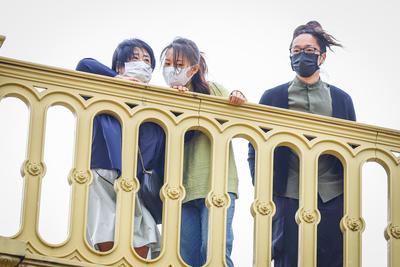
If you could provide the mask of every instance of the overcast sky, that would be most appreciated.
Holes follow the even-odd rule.
[[[43,0],[31,1],[14,0],[0,2],[0,33],[8,38],[0,50],[1,56],[69,69],[73,69],[82,57],[92,57],[110,66],[112,53],[120,41],[134,37],[140,38],[151,44],[158,59],[161,50],[177,36],[193,39],[205,54],[209,69],[209,79],[220,83],[230,90],[241,89],[251,102],[257,102],[264,90],[293,79],[294,75],[290,67],[288,50],[294,28],[311,20],[318,20],[326,30],[338,39],[345,46],[328,53],[326,62],[322,68],[322,79],[341,88],[352,96],[359,122],[400,130],[399,101],[400,56],[399,49],[400,3],[394,0],[382,1],[294,1],[283,0],[277,1],[248,0],[244,1],[157,1],[153,0],[139,1],[84,1],[80,0],[60,1]],[[370,214],[365,210],[367,226],[364,250],[367,256],[372,249],[378,250],[379,257],[365,258],[365,266],[382,266],[386,247],[382,232],[385,225],[386,209],[378,206],[386,203],[386,182],[382,168],[372,165],[365,167],[364,194],[374,195],[367,204]],[[252,226],[249,209],[253,194],[250,182],[245,155],[246,145],[244,141],[234,142],[240,177],[240,195],[234,221],[235,232],[234,259],[237,266],[251,266],[251,250],[239,257],[239,254],[251,247]],[[9,118],[4,111],[0,115],[0,123],[14,126],[12,131],[20,131],[24,126],[17,126],[15,117]],[[151,84],[164,85],[158,60],[154,74]],[[0,151],[0,162],[7,162],[10,154],[5,154],[10,148]],[[66,119],[61,120],[74,125],[73,117],[60,111]],[[73,133],[65,135],[66,144],[72,146]],[[46,153],[48,161],[58,157],[55,151]],[[53,170],[57,177],[57,168],[46,162],[49,168],[48,177]],[[1,209],[11,213],[9,205],[1,205]],[[61,175],[64,182],[71,165]],[[8,204],[12,197],[4,191]],[[13,109],[2,104],[0,110]],[[12,184],[0,176],[1,183]],[[54,126],[60,120],[54,115]],[[57,129],[53,129],[54,137],[58,136]],[[10,146],[11,142],[7,141],[0,144]],[[5,227],[0,223],[0,235]],[[23,151],[18,156],[23,159]],[[49,131],[47,138],[53,136]],[[50,138],[46,145],[52,144]],[[377,199],[381,204],[374,204]]]

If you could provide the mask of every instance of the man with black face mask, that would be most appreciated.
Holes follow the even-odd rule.
[[[355,121],[356,117],[351,97],[340,89],[321,80],[319,68],[326,58],[326,49],[332,46],[341,46],[336,39],[324,31],[319,23],[315,21],[311,21],[306,24],[300,26],[295,29],[290,47],[290,54],[291,66],[296,75],[293,81],[265,91],[259,102],[261,104],[294,110]],[[298,258],[298,226],[295,220],[295,214],[299,207],[299,160],[296,154],[288,147],[278,147],[274,153],[274,178],[273,199],[276,206],[276,212],[273,218],[272,227],[272,256],[275,267],[282,267],[297,266]],[[318,225],[317,254],[317,263],[319,267],[342,266],[343,262],[343,241],[340,226],[340,221],[343,215],[343,167],[338,159],[330,155],[321,155],[318,162],[318,209],[321,214],[321,220]],[[249,153],[248,158],[251,174],[254,182],[254,175],[255,153],[254,148],[249,143]]]

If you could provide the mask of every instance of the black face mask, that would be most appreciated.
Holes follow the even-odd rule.
[[[319,68],[318,63],[318,59],[319,55],[315,54],[309,54],[302,52],[301,53],[294,55],[290,57],[292,69],[300,76],[303,77],[309,77],[316,72]]]

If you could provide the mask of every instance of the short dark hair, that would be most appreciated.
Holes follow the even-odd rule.
[[[139,39],[134,38],[125,40],[118,45],[114,52],[112,59],[112,69],[116,72],[118,68],[123,67],[125,63],[129,61],[133,56],[133,51],[135,47],[145,49],[148,53],[150,57],[151,64],[151,68],[154,70],[156,63],[156,62],[152,48],[145,42]]]
[[[294,39],[298,36],[302,34],[310,34],[315,37],[320,47],[322,53],[325,53],[327,47],[331,50],[331,46],[333,46],[344,47],[339,43],[336,38],[329,34],[324,30],[323,29],[320,23],[316,21],[310,21],[304,25],[301,25],[296,28],[293,33],[292,41],[290,45],[290,49],[291,47]]]

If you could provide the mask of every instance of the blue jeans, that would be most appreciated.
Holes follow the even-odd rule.
[[[182,207],[181,233],[180,246],[180,253],[184,261],[189,265],[193,267],[198,267],[204,265],[207,259],[208,224],[208,210],[205,204],[205,198],[196,199],[183,204]],[[233,239],[232,223],[235,207],[235,194],[229,193],[231,200],[231,204],[227,211],[226,255],[226,262],[229,267],[234,267],[233,263],[230,257],[232,249]]]

